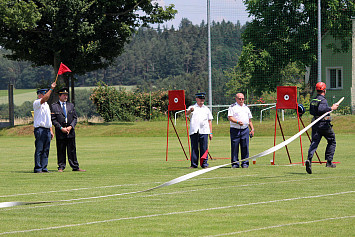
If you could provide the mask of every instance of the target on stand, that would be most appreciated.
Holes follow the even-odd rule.
[[[169,101],[168,110],[171,111],[179,110],[183,110],[186,108],[185,105],[185,91],[183,90],[171,90],[169,91],[168,92]]]
[[[277,89],[277,99],[276,108],[279,109],[297,109],[298,104],[297,103],[297,87],[295,86],[278,86]]]

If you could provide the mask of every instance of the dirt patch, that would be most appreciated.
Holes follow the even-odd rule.
[[[8,129],[9,130],[5,133],[9,136],[33,136],[33,133],[34,129],[33,125],[22,125],[20,126],[16,126],[12,128]]]

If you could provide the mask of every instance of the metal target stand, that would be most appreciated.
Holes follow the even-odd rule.
[[[295,86],[278,86],[277,89],[277,97],[276,110],[275,123],[274,142],[274,146],[276,146],[276,141],[277,121],[280,128],[281,133],[284,141],[286,140],[284,134],[282,126],[277,111],[280,109],[296,109],[297,113],[298,125],[299,132],[301,130],[300,125],[300,115],[298,110],[297,95],[297,87]],[[301,135],[300,137],[300,144],[302,160],[302,164],[304,165],[303,151]],[[291,160],[290,154],[287,145],[285,146],[289,161],[290,164],[293,164]],[[273,165],[275,165],[275,151],[273,154],[273,159],[271,163]]]
[[[187,160],[189,160],[189,159],[186,153],[183,145],[173,122],[170,115],[170,111],[184,110],[185,111],[185,115],[187,135],[189,150],[189,157],[191,157],[190,143],[189,138],[189,133],[188,129],[186,112],[185,97],[185,91],[183,90],[169,90],[168,93],[169,101],[168,110],[167,117],[168,115],[167,134],[167,140],[166,157],[166,161],[168,160],[168,156],[169,132],[169,123],[171,122],[172,125],[174,129],[176,135],[179,141],[181,147],[184,153]]]

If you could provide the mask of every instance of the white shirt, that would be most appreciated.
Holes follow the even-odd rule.
[[[33,104],[34,114],[34,126],[35,128],[39,127],[50,128],[52,127],[51,114],[51,112],[49,106],[46,102],[42,104],[41,103],[41,99],[36,99]]]
[[[196,104],[189,107],[188,110],[193,106],[194,110],[190,115],[190,129],[189,134],[191,135],[195,133],[199,132],[199,134],[211,134],[210,130],[209,123],[208,121],[213,119],[212,113],[208,107],[204,105],[203,104],[201,108],[196,102]]]
[[[59,101],[61,105],[62,110],[63,108],[63,103],[64,105],[66,113],[68,113],[66,106],[66,102]],[[67,115],[65,118],[65,122],[67,123]],[[64,111],[63,110],[63,112],[64,112]]]
[[[241,106],[236,102],[229,107],[228,112],[228,117],[230,116],[234,117],[239,123],[239,121],[243,122],[243,126],[241,126],[238,124],[231,121],[230,122],[230,127],[240,129],[244,129],[248,127],[249,123],[249,119],[253,118],[252,117],[252,115],[250,109],[244,104]]]

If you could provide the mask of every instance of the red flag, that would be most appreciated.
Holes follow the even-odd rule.
[[[204,162],[204,161],[207,157],[208,153],[208,148],[205,153],[201,156],[200,161],[200,165],[202,166]]]
[[[201,156],[200,161],[200,165],[202,166],[204,162],[205,159],[207,159],[209,147],[210,145],[210,137],[208,137],[208,145],[207,149],[203,155]]]
[[[62,63],[61,63],[57,74],[60,75],[61,75],[66,72],[71,72],[71,71],[67,66]]]

